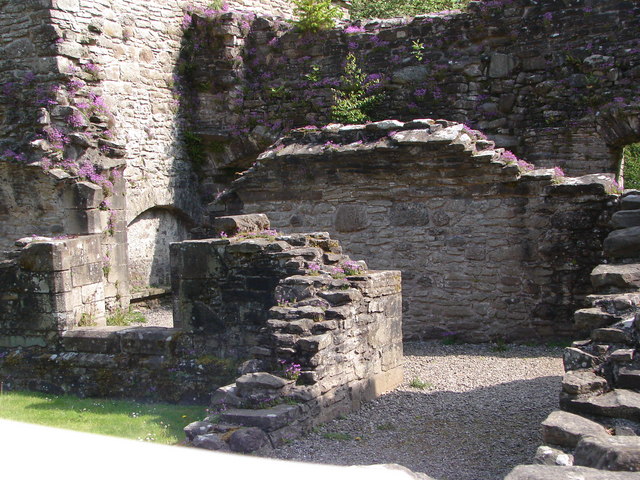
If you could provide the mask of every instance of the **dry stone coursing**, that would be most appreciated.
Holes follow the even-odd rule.
[[[367,258],[375,269],[396,266],[403,270],[405,335],[409,338],[436,338],[449,335],[472,341],[546,338],[573,335],[572,315],[584,295],[592,292],[586,276],[600,260],[608,205],[614,197],[606,194],[606,187],[589,177],[584,180],[565,178],[550,170],[537,170],[498,149],[477,132],[449,121],[418,120],[409,122],[383,122],[352,126],[330,125],[322,129],[299,129],[277,143],[231,186],[230,190],[209,208],[213,211],[242,208],[245,213],[267,212],[275,227],[294,230],[327,230],[340,239],[349,251]]]
[[[240,242],[233,238],[216,240],[195,240],[173,245],[175,306],[176,323],[193,332],[216,332],[228,338],[227,348],[234,348],[235,327],[239,326],[255,359],[242,365],[243,374],[232,384],[218,389],[212,397],[213,416],[189,426],[185,432],[192,444],[206,448],[251,452],[282,444],[321,423],[358,408],[361,403],[395,387],[402,379],[402,351],[400,273],[392,271],[367,271],[365,264],[353,262],[341,253],[340,246],[325,233],[302,235],[279,235],[274,231],[258,229],[267,220],[262,214],[219,219],[214,227],[232,232],[253,222],[254,232],[239,233]],[[236,427],[254,428],[237,439],[227,434]],[[229,306],[228,301],[241,296],[245,299]],[[261,327],[254,343],[255,330],[250,323]],[[223,442],[210,439],[215,432]],[[271,278],[264,278],[267,271],[271,271]],[[226,322],[222,329],[218,321]]]
[[[21,251],[17,260],[0,265],[0,280],[11,288],[0,297],[0,372],[9,388],[27,388],[57,393],[153,399],[175,402],[205,401],[214,389],[233,380],[237,363],[245,360],[243,374],[232,387],[221,390],[225,399],[238,396],[237,410],[225,412],[227,422],[265,429],[276,444],[320,422],[359,407],[360,403],[394,387],[402,378],[401,294],[399,272],[366,271],[364,263],[351,262],[337,242],[324,233],[282,235],[270,230],[265,216],[222,219],[217,228],[229,230],[229,238],[186,241],[171,245],[176,328],[146,327],[107,327],[77,328],[79,313],[99,324],[104,318],[103,266],[100,261],[100,239],[97,235],[57,241],[35,240]],[[292,402],[263,411],[251,408],[287,398]],[[271,374],[285,375],[289,366],[289,376],[300,377],[300,386]],[[231,235],[241,225],[244,233]],[[101,308],[102,316],[91,310]]]
[[[612,232],[605,241],[605,254],[612,263],[600,265],[593,270],[591,278],[597,293],[588,297],[590,307],[576,311],[576,320],[582,332],[588,332],[590,339],[575,341],[564,353],[565,375],[563,379],[560,407],[570,412],[553,412],[542,425],[543,439],[546,443],[560,447],[571,456],[573,464],[607,471],[607,478],[615,478],[611,471],[640,472],[640,373],[638,351],[640,343],[638,307],[638,286],[635,280],[637,255],[637,248],[628,248],[632,241],[625,242],[626,253],[610,248],[628,231],[637,228],[631,225],[621,225],[614,219],[613,226],[621,229]],[[620,210],[613,215],[617,218],[628,217],[637,207],[638,192],[630,192],[618,201]],[[592,473],[594,479],[603,473]],[[559,469],[558,476],[568,470]]]
[[[363,72],[381,80],[385,97],[373,114],[374,119],[395,118],[402,120],[419,117],[446,118],[468,124],[487,133],[498,146],[512,149],[521,157],[544,167],[560,166],[573,175],[615,170],[622,145],[640,139],[637,124],[639,98],[634,86],[637,82],[640,50],[636,34],[640,17],[636,3],[614,1],[536,2],[529,0],[503,0],[495,2],[471,2],[467,12],[425,15],[414,19],[364,20],[347,29],[348,23],[315,36],[298,34],[280,20],[259,17],[250,21],[232,13],[195,19],[190,43],[185,50],[186,64],[193,67],[187,79],[196,98],[189,107],[196,111],[190,127],[201,136],[208,154],[206,169],[212,191],[229,180],[227,166],[248,166],[259,151],[274,140],[284,128],[327,124],[333,99],[332,88],[339,88],[347,53],[354,53]]]

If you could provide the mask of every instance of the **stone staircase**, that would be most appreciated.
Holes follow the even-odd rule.
[[[591,281],[596,293],[587,297],[587,307],[575,312],[575,324],[579,331],[588,335],[587,339],[573,342],[572,346],[565,349],[563,360],[565,369],[560,397],[561,411],[553,412],[542,424],[543,438],[546,444],[539,449],[536,458],[537,462],[548,465],[562,465],[564,469],[572,465],[610,471],[640,472],[640,193],[630,193],[620,199],[619,210],[612,216],[611,225],[614,229],[604,241],[604,254],[609,262],[598,266],[591,272]],[[602,473],[588,473],[585,479],[597,478]],[[557,470],[555,478],[563,478],[567,471]]]
[[[241,364],[236,381],[218,389],[211,395],[210,414],[204,420],[193,423],[184,428],[188,443],[201,448],[242,453],[259,452],[278,446],[299,436],[318,424],[359,408],[360,404],[396,387],[402,380],[401,283],[398,271],[370,271],[364,261],[353,261],[343,253],[339,243],[323,232],[283,235],[274,233],[271,238],[239,238],[234,225],[249,223],[253,215],[218,218],[213,227],[228,237],[226,250],[247,255],[262,253],[265,258],[280,265],[283,275],[274,287],[273,294],[276,304],[270,307],[256,343],[251,350],[252,359]],[[252,222],[259,225],[259,217]]]

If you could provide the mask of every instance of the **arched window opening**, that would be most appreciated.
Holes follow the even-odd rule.
[[[625,146],[622,150],[622,155],[619,175],[621,184],[626,189],[636,189],[640,190],[640,143],[633,143]]]

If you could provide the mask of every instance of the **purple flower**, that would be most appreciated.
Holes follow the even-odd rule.
[[[86,86],[86,83],[80,79],[74,77],[74,78],[69,79],[67,83],[68,88],[71,93],[74,94],[79,90],[85,86]]]
[[[354,41],[350,41],[349,43],[348,41],[348,49],[351,50],[355,50],[359,48],[359,44],[358,43]]]
[[[417,97],[424,97],[426,94],[426,89],[422,88],[421,88],[414,90],[414,95]]]
[[[351,25],[344,29],[344,32],[348,34],[359,33],[363,33],[367,30],[365,28],[361,26]]]
[[[193,20],[191,15],[187,13],[183,16],[183,17],[181,25],[183,29],[188,29],[191,25]]]
[[[534,165],[531,164],[523,160],[517,160],[517,165],[520,170],[524,172],[529,172],[534,170],[535,169]]]
[[[14,92],[15,87],[15,83],[13,82],[7,82],[2,85],[2,91],[3,95],[7,96],[11,96]]]
[[[553,16],[552,12],[547,12],[543,14],[543,19],[546,21],[551,21],[553,17]]]
[[[86,71],[94,75],[98,74],[100,70],[99,66],[91,62],[90,62],[84,65],[85,72]]]
[[[518,160],[517,156],[510,151],[509,150],[505,150],[502,155],[503,158],[510,162],[517,162]]]
[[[23,85],[26,86],[27,86],[33,82],[35,78],[35,74],[32,72],[30,71],[26,73],[23,80]]]
[[[559,167],[557,166],[555,167],[554,168],[554,176],[559,177],[564,177],[565,175],[564,171]]]
[[[65,134],[60,130],[55,127],[51,127],[46,130],[47,139],[53,148],[61,150],[65,147],[63,146],[69,142],[69,141]]]
[[[75,128],[81,128],[86,126],[86,122],[84,117],[81,113],[77,112],[76,112],[68,116],[67,119],[67,123],[71,126]]]
[[[319,265],[316,263],[310,263],[308,267],[310,271],[316,273],[320,271],[321,269],[320,265]]]

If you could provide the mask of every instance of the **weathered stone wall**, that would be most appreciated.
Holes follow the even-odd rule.
[[[558,170],[538,170],[508,154],[496,149],[477,132],[447,121],[422,120],[405,123],[390,121],[367,125],[297,130],[265,153],[212,208],[243,209],[245,213],[267,212],[276,228],[327,231],[339,239],[350,253],[367,258],[372,268],[400,268],[403,273],[404,309],[404,330],[406,338],[435,338],[450,335],[469,341],[506,340],[530,340],[572,335],[572,313],[583,297],[591,291],[587,275],[601,257],[601,241],[607,229],[603,223],[610,198],[597,178],[565,179]]]
[[[162,287],[171,286],[169,248],[170,243],[183,240],[189,237],[189,227],[192,223],[171,209],[155,208],[144,212],[134,219],[128,227],[128,235],[136,241],[129,243],[128,256],[131,289],[135,291],[145,286]]]
[[[305,408],[294,407],[296,431],[348,411],[402,381],[402,352],[400,278],[399,272],[367,272],[364,262],[352,262],[341,251],[339,244],[325,233],[282,235],[269,229],[268,219],[262,215],[219,219],[217,223],[230,238],[195,240],[171,244],[176,328],[146,327],[78,327],[79,319],[103,324],[105,308],[103,278],[106,272],[102,262],[98,235],[53,241],[32,241],[20,252],[16,261],[0,264],[0,281],[9,287],[0,298],[0,372],[8,388],[27,388],[59,393],[63,392],[172,401],[205,401],[213,390],[234,379],[238,362],[251,359],[242,369],[260,368],[282,373],[281,360],[300,363],[302,385],[295,389],[297,401],[307,403]]]
[[[10,143],[21,143],[25,126],[35,121],[35,115],[33,111],[30,116],[25,118],[15,112],[22,109],[27,96],[35,96],[36,84],[43,87],[56,79],[58,73],[55,41],[58,36],[50,18],[48,2],[27,2],[16,0],[1,0],[0,6],[0,155]]]
[[[72,329],[78,325],[105,325],[105,283],[106,265],[103,258],[99,235],[86,235],[81,237],[57,240],[25,239],[25,247],[17,252],[16,259],[4,261],[2,265],[2,277],[3,293],[0,299],[0,347],[37,346],[55,348],[63,331]]]
[[[103,289],[103,297],[109,309],[128,306],[129,288],[126,246],[127,240],[125,226],[122,221],[124,214],[124,183],[119,170],[112,171],[111,189],[106,197],[102,187],[92,182],[82,181],[60,169],[43,170],[39,165],[21,165],[14,162],[0,162],[0,258],[14,258],[21,253],[15,251],[14,242],[23,237],[41,236],[67,240],[70,236],[81,236],[77,241],[93,242],[98,237],[100,245],[99,261],[104,267],[105,275]],[[66,260],[75,263],[80,259]],[[102,311],[99,316],[104,316]]]
[[[340,28],[315,35],[300,35],[278,20],[258,18],[251,22],[229,13],[211,18],[195,18],[192,44],[187,46],[191,86],[196,96],[191,106],[197,110],[190,127],[201,135],[207,150],[207,171],[212,177],[211,184],[224,184],[228,167],[250,165],[258,151],[275,139],[284,128],[327,123],[333,99],[331,88],[339,88],[347,54],[354,53],[363,72],[380,80],[384,99],[373,113],[374,119],[448,118],[482,130],[501,147],[509,148],[527,160],[546,167],[558,165],[574,175],[615,170],[622,144],[640,139],[637,119],[639,99],[635,88],[639,74],[640,46],[636,34],[640,26],[638,3],[613,1],[536,2],[528,0],[505,0],[496,2],[472,2],[467,13],[429,15],[417,18],[364,22],[355,27],[343,24]]]

